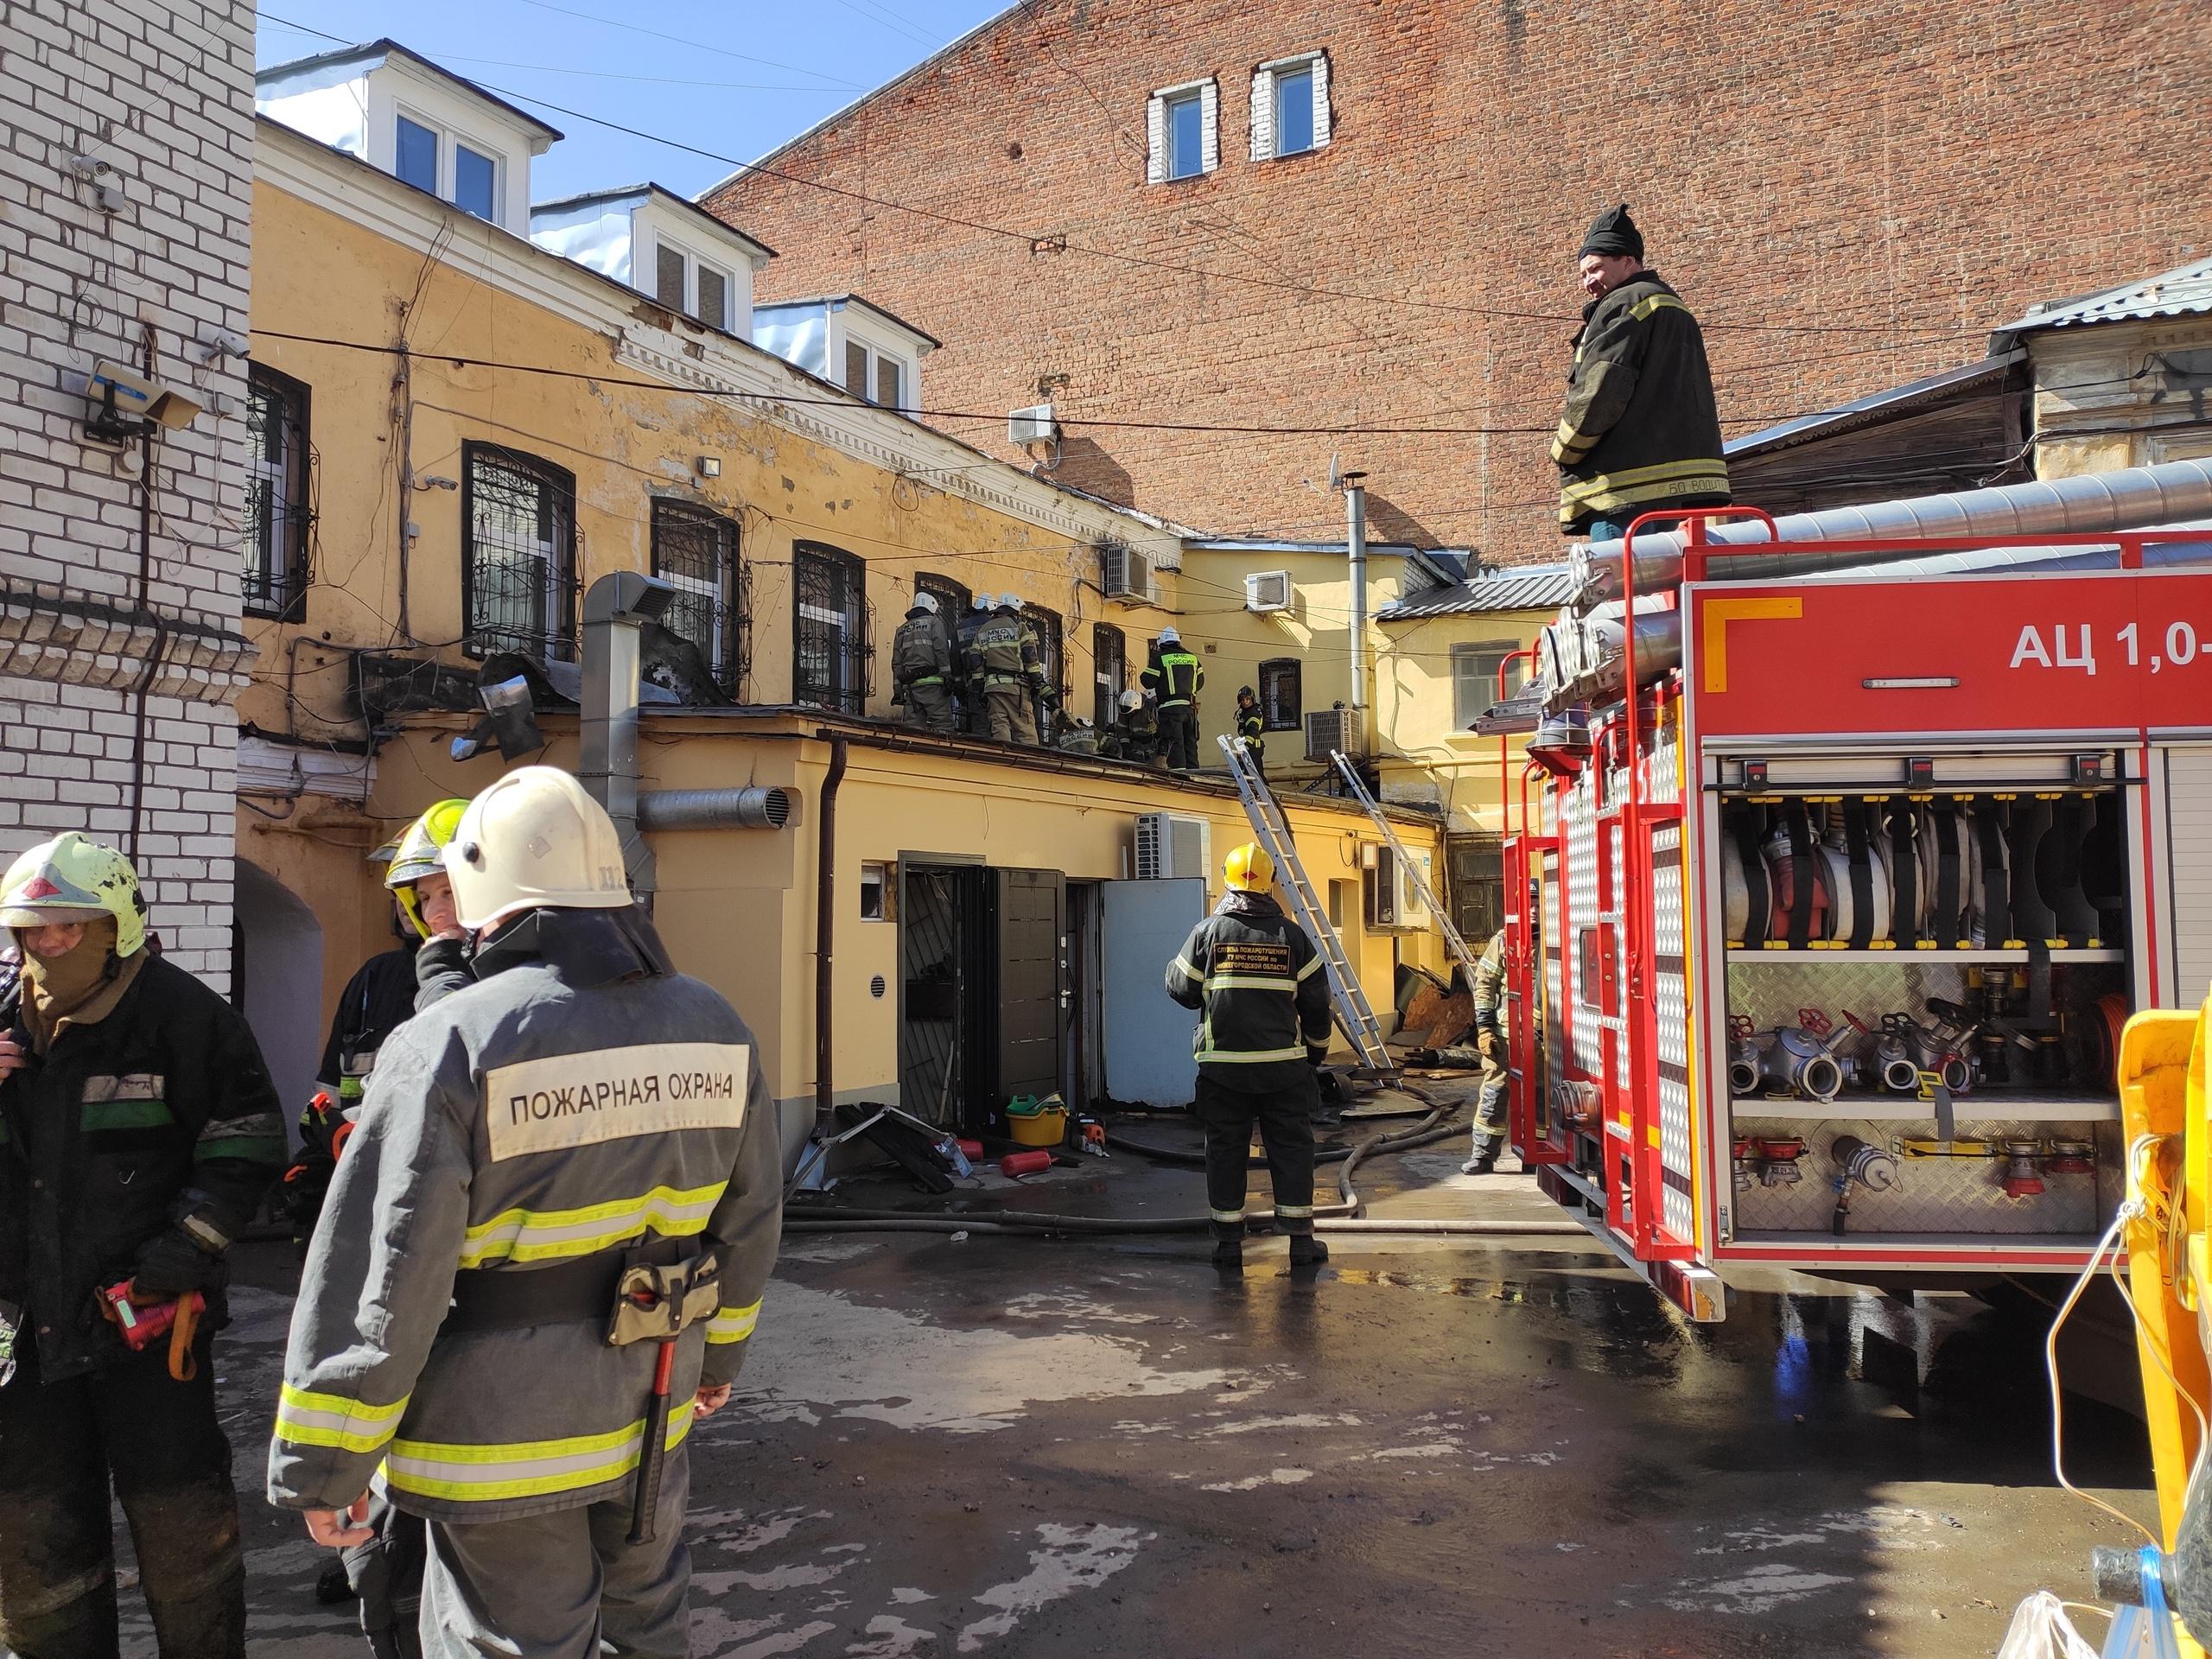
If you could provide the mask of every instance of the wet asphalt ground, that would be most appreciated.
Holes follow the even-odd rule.
[[[1725,1324],[1693,1326],[1610,1260],[1573,1239],[1338,1242],[1318,1274],[1292,1276],[1279,1238],[1255,1241],[1242,1279],[1218,1278],[1198,1238],[1069,1243],[1000,1236],[791,1235],[734,1405],[693,1433],[694,1654],[730,1659],[773,1656],[1438,1654],[1706,1656],[1993,1655],[2015,1603],[2037,1586],[2086,1599],[2088,1550],[2124,1533],[2052,1481],[2038,1329],[1956,1295],[1901,1304],[1811,1281],[1738,1297]],[[257,1493],[288,1310],[289,1251],[257,1246],[220,1368],[245,1500],[255,1655],[301,1659],[363,1653],[345,1610],[315,1603],[319,1552]],[[1370,1197],[1502,1217],[1548,1213],[1522,1177],[1461,1178],[1448,1144],[1363,1171]],[[1121,1157],[1015,1196],[1023,1205],[1154,1214],[1203,1207],[1198,1175]],[[2069,1402],[2069,1472],[2136,1514],[2152,1513],[2140,1428],[2113,1410]],[[152,1654],[143,1612],[126,1599],[127,1653]],[[855,1203],[918,1202],[887,1182],[849,1193]]]

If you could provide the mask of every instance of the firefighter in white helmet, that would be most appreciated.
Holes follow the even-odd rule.
[[[425,1654],[451,1659],[491,1652],[590,1659],[606,1641],[619,1653],[677,1659],[687,1651],[689,1560],[680,1538],[689,1484],[687,1431],[728,1400],[776,1252],[780,1197],[779,1132],[751,1033],[718,993],[673,970],[651,922],[629,897],[614,825],[568,772],[531,766],[507,774],[472,801],[444,855],[461,926],[474,937],[474,982],[421,1012],[385,1043],[360,1122],[339,1164],[295,1312],[269,1469],[271,1501],[305,1511],[311,1535],[333,1547],[359,1544],[372,1478],[396,1504],[430,1522],[421,1631]]]

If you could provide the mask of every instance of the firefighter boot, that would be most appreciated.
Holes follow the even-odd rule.
[[[1472,1145],[1471,1157],[1461,1165],[1460,1173],[1468,1175],[1486,1175],[1495,1171],[1500,1153],[1500,1143],[1496,1137],[1483,1135],[1477,1137]]]
[[[1230,1224],[1216,1221],[1211,1224],[1214,1244],[1211,1258],[1212,1265],[1224,1271],[1241,1273],[1243,1267],[1243,1226],[1242,1223]]]
[[[1289,1241],[1289,1262],[1294,1268],[1316,1267],[1328,1259],[1328,1249],[1325,1243],[1309,1234],[1293,1235]]]

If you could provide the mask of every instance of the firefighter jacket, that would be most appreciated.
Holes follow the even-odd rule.
[[[894,686],[900,693],[918,684],[940,684],[950,689],[955,677],[950,638],[942,617],[926,612],[908,616],[893,636],[892,659]]]
[[[1015,613],[997,612],[988,618],[976,632],[972,644],[979,673],[987,684],[1027,680],[1040,684],[1044,675],[1036,632]]]
[[[1262,753],[1264,747],[1264,718],[1262,709],[1256,704],[1248,709],[1240,707],[1236,713],[1236,736],[1255,754]]]
[[[465,1269],[474,1289],[496,1299],[501,1281],[595,1259],[618,1269],[626,1251],[668,1240],[719,1257],[719,1311],[677,1338],[668,1445],[687,1434],[696,1389],[729,1382],[738,1370],[777,1249],[780,1202],[779,1130],[750,1031],[728,1003],[705,983],[671,973],[621,977],[534,957],[503,967],[478,950],[479,980],[425,1008],[387,1041],[310,1249],[292,1325],[270,1462],[269,1496],[283,1508],[336,1508],[361,1494],[381,1464],[394,1503],[433,1520],[497,1520],[581,1506],[626,1492],[639,1462],[658,1342],[607,1343],[607,1317],[568,1317],[516,1328],[440,1332]],[[604,917],[611,912],[538,912],[537,917]]]
[[[372,1071],[378,1050],[385,1038],[413,1013],[417,984],[415,948],[403,946],[371,957],[351,978],[340,995],[317,1074],[318,1085],[334,1093],[346,1077],[365,1078]]]
[[[1297,1084],[1309,1062],[1325,1054],[1331,1040],[1331,1001],[1324,961],[1306,932],[1268,895],[1232,891],[1192,932],[1166,974],[1166,994],[1178,1004],[1202,1013],[1193,1046],[1202,1077],[1244,1092],[1264,1092]]]
[[[988,618],[971,610],[963,615],[953,632],[954,669],[961,680],[972,683],[980,679],[982,670],[975,649],[975,639]]]
[[[1681,503],[1687,498],[1727,499],[1729,486],[1712,377],[1700,327],[1681,299],[1653,271],[1640,271],[1585,308],[1583,327],[1576,335],[1566,406],[1550,453],[1562,473],[1559,519],[1570,534],[1595,517],[1620,517]]]
[[[222,1249],[245,1229],[286,1159],[282,1109],[250,1028],[220,995],[158,956],[149,956],[112,1012],[96,1024],[63,1028],[45,1056],[0,1082],[0,1300],[25,1307],[24,1325],[38,1341],[41,1373],[49,1383],[121,1358],[130,1351],[101,1310],[95,1293],[132,1276],[139,1255],[172,1232],[191,1241],[207,1261],[208,1325],[224,1322]],[[0,1030],[20,1025],[16,988],[0,997]]]
[[[1505,1030],[1503,994],[1504,933],[1502,930],[1494,934],[1476,964],[1471,987],[1474,1022],[1477,1031],[1495,1031],[1503,1034]]]
[[[1154,696],[1158,709],[1192,705],[1205,683],[1204,669],[1197,657],[1179,644],[1159,652],[1140,675],[1141,687]]]

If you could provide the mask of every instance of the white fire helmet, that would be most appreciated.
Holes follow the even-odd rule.
[[[480,931],[519,912],[536,908],[621,909],[631,904],[620,836],[609,816],[572,774],[555,766],[533,766],[518,768],[494,782],[470,802],[443,855],[462,928]]]

